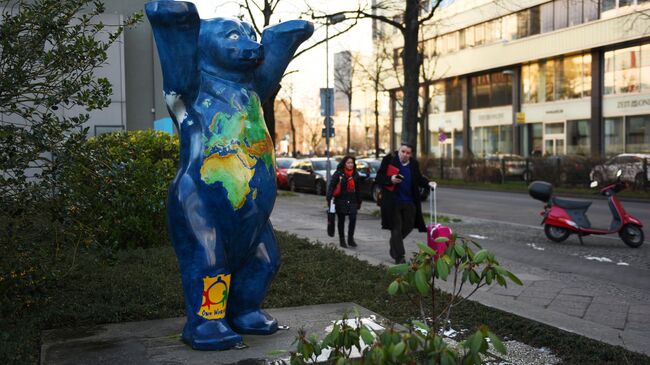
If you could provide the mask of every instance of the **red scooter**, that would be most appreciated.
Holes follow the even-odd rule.
[[[599,235],[617,233],[626,245],[636,248],[642,245],[644,241],[643,225],[641,221],[627,213],[616,196],[616,194],[624,189],[625,185],[618,179],[615,183],[605,186],[599,193],[607,197],[610,210],[612,214],[612,220],[609,228],[601,229],[592,227],[586,213],[592,202],[580,200],[571,200],[558,198],[552,195],[553,188],[550,183],[542,181],[534,181],[529,186],[529,194],[535,199],[545,203],[544,210],[540,214],[543,218],[544,231],[548,239],[557,242],[561,242],[567,239],[571,233],[577,234],[582,245],[582,237],[589,235]],[[591,182],[591,188],[596,187],[599,183]],[[616,176],[620,178],[621,173],[619,169]]]

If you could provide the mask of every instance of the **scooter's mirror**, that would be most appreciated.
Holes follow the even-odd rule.
[[[622,175],[622,171],[620,168],[618,171],[617,169],[616,176],[618,178]]]
[[[592,188],[596,188],[598,185],[598,181],[593,181],[590,183],[590,187]]]

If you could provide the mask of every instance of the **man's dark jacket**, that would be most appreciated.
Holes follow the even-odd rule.
[[[396,197],[397,185],[391,192],[385,188],[388,186],[392,186],[391,177],[386,175],[387,169],[389,164],[394,166],[399,170],[401,165],[398,155],[398,151],[385,156],[382,160],[381,164],[376,176],[376,181],[382,188],[381,217],[382,229],[392,230],[393,224],[393,216],[396,203]],[[428,188],[428,179],[421,174],[417,160],[411,157],[408,167],[411,169],[412,182],[411,187],[411,195],[413,198],[416,209],[415,222],[415,227],[421,232],[426,232],[426,226],[423,218],[418,187]]]

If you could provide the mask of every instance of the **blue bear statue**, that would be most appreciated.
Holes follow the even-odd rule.
[[[145,5],[146,14],[152,26],[162,69],[164,96],[170,114],[180,134],[180,167],[169,189],[167,204],[168,228],[180,267],[187,319],[182,334],[183,341],[198,350],[222,350],[231,348],[243,342],[240,334],[271,334],[278,330],[277,321],[260,308],[269,284],[280,266],[280,254],[269,218],[276,198],[275,158],[273,142],[267,131],[260,104],[276,90],[285,70],[299,45],[311,36],[314,26],[306,21],[297,20],[285,22],[266,28],[259,43],[252,25],[240,20],[220,17],[201,21],[194,3],[178,1],[153,1]]]

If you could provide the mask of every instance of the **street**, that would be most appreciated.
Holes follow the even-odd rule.
[[[539,225],[542,203],[531,198],[527,194],[444,188],[438,190],[438,214],[461,220],[447,224],[458,234],[471,239],[494,253],[502,265],[523,279],[524,286],[492,287],[478,292],[473,298],[481,303],[606,342],[624,346],[635,351],[649,353],[650,332],[650,244],[646,237],[646,243],[637,249],[629,248],[615,235],[585,237],[583,246],[574,235],[562,243],[550,242]],[[325,198],[321,196],[280,192],[271,219],[275,229],[289,232],[321,243],[338,245],[338,237],[329,238],[326,234]],[[358,218],[355,239],[360,247],[343,251],[374,264],[393,265],[388,253],[389,232],[380,229],[377,204],[365,200]],[[588,214],[594,225],[610,219],[605,200],[596,200]],[[648,203],[622,202],[627,211],[645,222],[650,222]],[[417,251],[417,243],[426,241],[426,234],[414,231],[405,240],[406,253]],[[428,202],[422,202],[423,211],[428,212]]]

